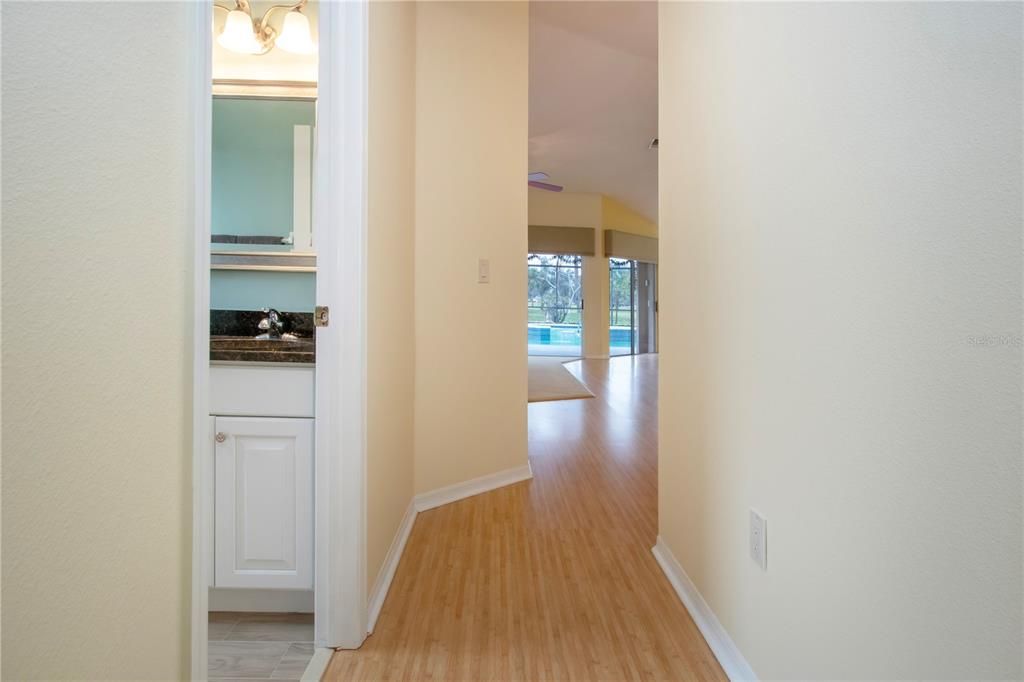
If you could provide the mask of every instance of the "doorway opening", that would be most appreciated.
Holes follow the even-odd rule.
[[[317,260],[312,219],[315,138],[317,134],[317,54],[313,38],[320,3],[310,2],[300,9],[309,29],[307,51],[298,55],[273,46],[277,69],[270,71],[260,57],[235,48],[225,13],[214,4],[210,114],[209,427],[213,442],[209,445],[206,493],[211,514],[206,519],[209,541],[207,675],[211,678],[303,675],[315,651],[314,521],[317,337],[314,310],[317,303]],[[269,27],[279,31],[284,13],[268,10]]]
[[[190,677],[277,678],[319,676],[335,648],[358,648],[366,637],[364,384],[365,238],[366,41],[367,3],[301,2],[287,13],[299,35],[307,31],[313,48],[287,56],[264,44],[271,57],[230,47],[244,45],[248,23],[236,22],[227,40],[227,13],[198,2],[191,10],[191,96],[194,150],[193,513]],[[274,6],[266,40],[284,36],[282,6]]]

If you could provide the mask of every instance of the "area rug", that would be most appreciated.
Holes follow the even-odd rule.
[[[594,394],[571,373],[563,366],[564,359],[558,358],[530,356],[528,360],[528,402],[537,402],[589,398],[593,398]]]

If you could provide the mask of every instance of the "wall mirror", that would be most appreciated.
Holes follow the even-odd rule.
[[[312,188],[316,115],[316,84],[300,82],[234,81],[215,80],[213,85],[212,124],[211,268],[223,269],[313,271],[316,263],[312,230]]]

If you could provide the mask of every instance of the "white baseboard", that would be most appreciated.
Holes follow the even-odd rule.
[[[757,680],[755,673],[689,577],[678,562],[669,548],[659,535],[652,551],[658,563],[691,616],[728,677],[734,682],[741,680]]]
[[[455,484],[417,495],[414,499],[416,511],[420,512],[512,484],[531,479],[533,474],[529,463],[523,466],[497,472],[489,475]]]
[[[313,590],[308,590],[209,588],[209,611],[258,612],[281,613],[314,613]]]
[[[417,512],[414,498],[410,503],[402,520],[369,596],[367,612],[368,618],[367,633],[372,634],[381,609],[390,587],[405,547],[406,543],[414,525]]]
[[[314,649],[314,654],[303,673],[301,677],[301,682],[319,682],[325,671],[335,650],[328,648],[318,648]]]
[[[372,634],[391,585],[409,536],[414,526],[416,517],[421,512],[469,497],[532,478],[532,470],[529,463],[524,466],[510,469],[431,491],[415,496],[408,507],[369,596],[367,607],[367,633]]]

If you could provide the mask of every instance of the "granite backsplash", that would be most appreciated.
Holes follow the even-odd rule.
[[[210,336],[254,337],[262,332],[258,328],[259,322],[268,315],[261,311],[235,310],[210,310]],[[315,332],[313,313],[289,312],[280,311],[280,318],[284,327],[282,332],[293,334],[301,338],[314,338]]]

